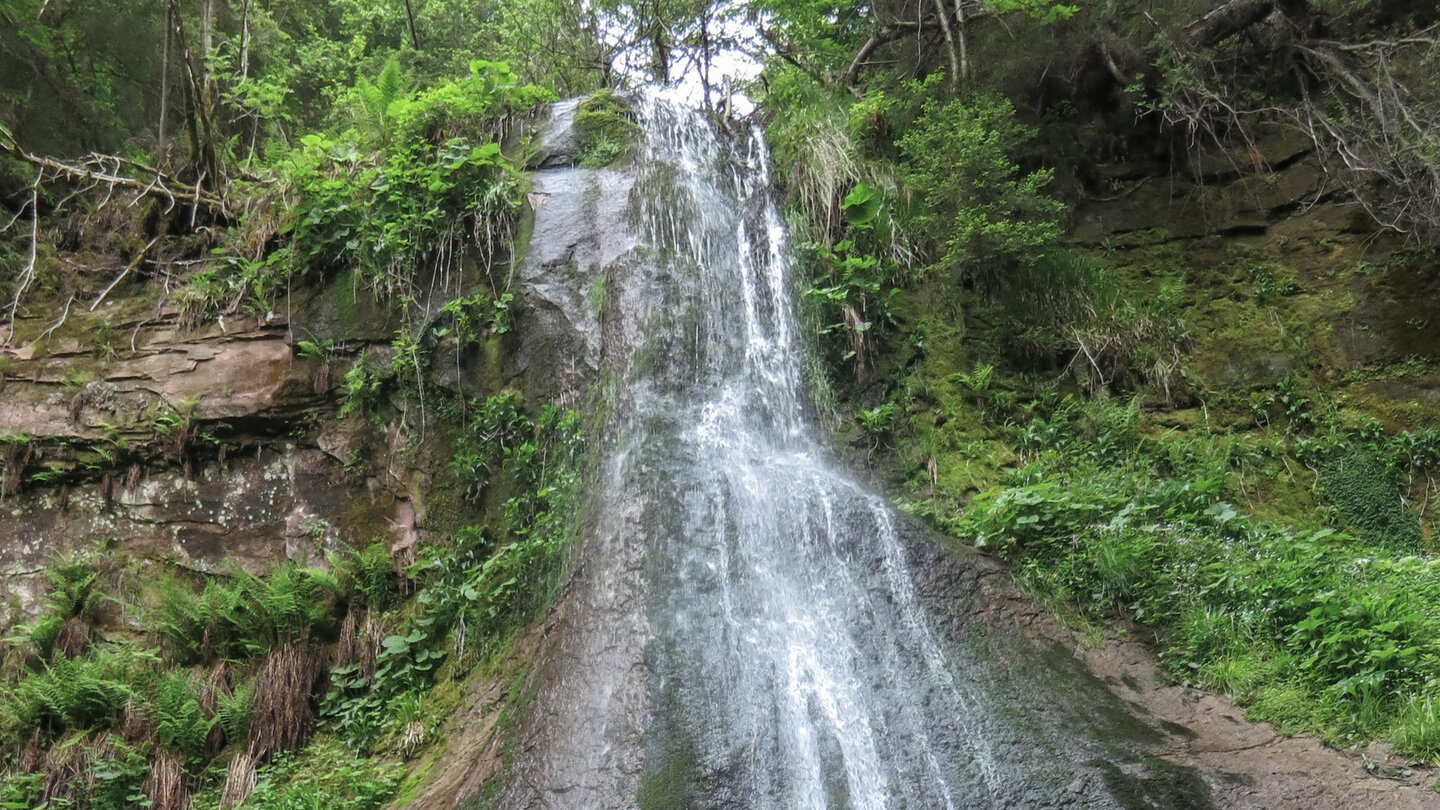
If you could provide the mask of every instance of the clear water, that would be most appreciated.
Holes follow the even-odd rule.
[[[1015,807],[1015,785],[1064,784],[1064,764],[1001,725],[981,686],[980,663],[936,636],[889,505],[836,466],[809,418],[800,372],[805,345],[794,307],[796,294],[785,227],[771,193],[766,147],[758,133],[722,134],[699,113],[653,90],[637,100],[647,142],[625,199],[628,231],[607,270],[603,352],[609,383],[605,455],[590,544],[548,665],[556,675],[540,687],[528,742],[514,754],[514,776],[502,805],[564,807],[660,807],[815,809]],[[601,207],[620,180],[604,172],[588,178]],[[560,179],[539,179],[537,189],[559,189]]]

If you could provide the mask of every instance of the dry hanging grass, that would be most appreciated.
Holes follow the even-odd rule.
[[[224,810],[238,806],[246,800],[255,787],[257,779],[255,760],[249,753],[242,753],[233,758],[228,765],[226,779],[223,785],[218,807]]]
[[[198,702],[207,721],[214,720],[220,710],[220,700],[222,696],[228,697],[233,694],[230,676],[229,662],[221,661],[211,666],[198,691]],[[223,749],[226,741],[224,730],[218,722],[214,722],[211,726],[205,742],[205,757],[211,760]]]
[[[46,753],[42,767],[44,774],[41,793],[41,805],[69,806],[79,799],[78,790],[80,780],[90,771],[91,757],[91,748],[85,735],[76,735],[57,742]]]
[[[321,645],[310,643],[290,643],[267,654],[259,665],[255,681],[255,701],[250,733],[250,751],[257,761],[266,761],[273,753],[300,748],[308,739],[315,727],[315,712],[311,695],[325,673],[328,663],[325,650]]]
[[[88,760],[84,772],[82,796],[91,796],[95,795],[97,776],[93,764],[113,761],[117,758],[118,749],[124,749],[124,744],[116,734],[106,731],[93,742],[87,741],[81,744],[87,748],[85,754]]]
[[[327,356],[315,372],[312,378],[312,389],[315,394],[322,395],[326,393],[331,389],[332,379],[332,373],[330,360]]]
[[[363,631],[360,635],[358,657],[358,670],[364,680],[367,688],[373,687],[381,641],[386,635],[384,626],[379,618],[373,611],[367,614]]]
[[[81,618],[77,616],[69,619],[62,625],[55,638],[52,655],[62,655],[68,660],[74,660],[85,652],[89,648],[90,632],[89,625]]]
[[[336,666],[347,666],[355,662],[358,645],[359,627],[357,612],[353,609],[347,611],[340,628],[336,654]]]
[[[29,442],[17,442],[13,441],[5,444],[0,453],[0,470],[4,470],[0,477],[0,494],[7,495],[14,495],[18,493],[22,482],[22,475],[25,468],[30,462],[34,454],[34,445]]]
[[[46,752],[41,742],[41,733],[38,725],[33,730],[25,746],[21,751],[16,764],[20,772],[28,774],[33,773],[45,762]]]
[[[133,699],[127,701],[122,711],[122,717],[120,729],[121,738],[129,745],[134,746],[143,741],[154,741],[154,730],[143,710]]]
[[[151,760],[149,773],[142,785],[142,792],[149,798],[151,810],[185,810],[189,807],[190,797],[184,783],[183,770],[178,756],[172,752],[162,750]]]

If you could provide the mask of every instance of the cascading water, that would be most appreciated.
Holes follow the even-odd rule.
[[[613,220],[603,230],[625,232],[558,254],[556,246],[532,244],[530,261],[602,267],[606,306],[600,353],[608,375],[604,453],[584,560],[548,667],[556,674],[539,687],[534,718],[499,804],[509,807],[939,808],[1045,806],[1073,775],[1054,747],[1040,746],[988,704],[985,682],[995,679],[980,651],[941,637],[916,592],[914,563],[886,501],[838,470],[807,420],[800,370],[804,349],[795,315],[785,230],[772,200],[763,139],[720,134],[703,115],[652,91],[636,100],[646,141],[632,174],[572,169],[537,176],[536,194],[570,200],[547,216]],[[1090,806],[1110,806],[1104,796],[1086,798]]]

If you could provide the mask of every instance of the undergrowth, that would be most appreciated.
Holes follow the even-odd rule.
[[[472,418],[457,442],[452,485],[477,504],[498,503],[494,524],[466,526],[449,539],[435,538],[408,567],[397,563],[383,539],[332,556],[324,568],[285,562],[261,577],[238,570],[206,578],[177,570],[132,592],[115,592],[112,557],[58,556],[48,570],[52,585],[38,617],[10,632],[0,673],[0,807],[185,808],[194,797],[194,807],[371,808],[384,804],[399,783],[399,771],[380,762],[408,759],[432,741],[458,698],[452,683],[504,653],[511,637],[549,604],[569,550],[582,441],[577,414],[547,406],[531,414],[514,391],[470,403]],[[134,625],[114,622],[119,608],[136,616]],[[309,743],[316,731],[327,732],[320,745]]]
[[[1139,433],[1137,411],[1123,403],[1064,400],[1045,417],[1007,429],[1020,454],[994,485],[977,493],[961,513],[941,498],[912,500],[909,507],[951,533],[1010,561],[1020,582],[1040,594],[1075,604],[1089,617],[1122,617],[1156,630],[1163,661],[1176,679],[1220,691],[1249,707],[1251,716],[1290,731],[1315,730],[1336,745],[1389,737],[1401,752],[1420,760],[1440,759],[1440,728],[1435,725],[1434,701],[1440,689],[1440,562],[1421,544],[1414,512],[1402,500],[1398,469],[1424,474],[1425,457],[1405,452],[1417,440],[1410,432],[1393,437],[1323,425],[1312,437],[1291,437],[1262,450],[1276,460],[1316,453],[1317,476],[1343,504],[1330,511],[1330,527],[1317,520],[1298,527],[1257,516],[1243,502],[1242,471],[1258,448],[1254,437],[1199,437],[1184,442],[1147,437]],[[1384,475],[1335,481],[1328,459],[1358,457]]]

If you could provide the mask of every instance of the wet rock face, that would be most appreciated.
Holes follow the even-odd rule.
[[[57,552],[109,548],[142,560],[171,562],[200,571],[221,572],[236,566],[259,574],[283,558],[317,564],[342,541],[362,544],[379,535],[403,545],[413,533],[414,516],[405,497],[345,472],[355,443],[332,423],[335,397],[328,361],[296,357],[287,328],[247,321],[182,333],[167,325],[136,331],[135,349],[100,358],[75,337],[5,349],[7,375],[0,407],[0,429],[12,449],[4,461],[7,487],[0,501],[0,553],[0,621],[10,623],[31,615],[45,589],[44,568]]]
[[[528,201],[533,211],[533,229],[527,253],[521,264],[524,304],[518,324],[526,339],[520,346],[519,365],[525,377],[525,390],[533,402],[569,399],[598,371],[600,360],[600,320],[604,303],[606,280],[615,265],[632,251],[634,244],[624,221],[634,177],[617,171],[565,168],[536,172]]]
[[[0,516],[0,534],[9,540],[0,550],[0,604],[15,604],[23,615],[33,611],[46,585],[42,572],[52,554],[65,549],[91,550],[101,541],[143,560],[163,561],[200,571],[224,573],[235,566],[259,575],[281,560],[323,565],[325,552],[339,551],[341,541],[369,540],[370,533],[395,521],[403,503],[392,494],[346,480],[344,470],[320,450],[289,445],[262,447],[193,470],[188,481],[179,471],[163,470],[144,476],[133,484],[124,480],[87,482],[70,488],[62,506],[56,490],[27,491],[8,499]]]

